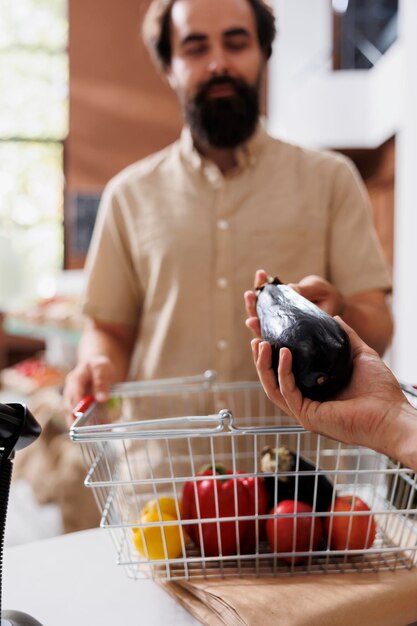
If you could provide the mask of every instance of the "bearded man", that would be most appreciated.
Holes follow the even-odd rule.
[[[382,355],[392,335],[392,322],[385,298],[391,287],[389,273],[377,239],[364,186],[352,164],[342,156],[291,145],[268,136],[260,116],[260,89],[275,35],[275,17],[266,0],[153,0],[144,23],[144,37],[155,60],[177,95],[185,123],[180,140],[122,171],[105,188],[87,261],[87,284],[83,308],[90,321],[80,344],[78,365],[67,377],[65,396],[70,407],[89,392],[99,401],[106,400],[110,383],[129,379],[142,380],[198,374],[213,368],[221,381],[257,379],[244,323],[246,317],[242,294],[251,285],[255,270],[262,267],[285,282],[295,283],[299,291],[331,314],[338,314]]]

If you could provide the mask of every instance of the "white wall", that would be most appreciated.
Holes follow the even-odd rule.
[[[392,353],[392,361],[395,372],[403,381],[417,384],[417,39],[416,35],[417,17],[417,0],[400,0],[400,38],[405,50],[401,76],[401,91],[403,95],[403,105],[401,113],[401,124],[397,137],[396,168],[396,186],[394,296],[393,303],[396,322],[396,330]]]
[[[315,77],[328,71],[331,66],[332,42],[332,24],[329,0],[273,0],[278,24],[278,34],[270,64],[270,74],[268,108],[269,112],[268,125],[271,133],[284,139],[294,141],[300,118],[294,108],[303,111],[306,103],[300,101],[298,96]]]
[[[395,43],[373,69],[365,70],[333,72],[331,64],[332,46],[331,0],[276,0],[279,31],[271,65],[269,101],[269,131],[274,135],[286,140],[312,147],[342,148],[375,148],[395,133],[399,123],[400,101],[400,68],[402,60],[401,42]]]

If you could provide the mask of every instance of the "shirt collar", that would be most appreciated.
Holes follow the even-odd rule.
[[[265,128],[264,120],[261,119],[254,134],[247,141],[236,148],[235,153],[238,169],[240,170],[253,165],[256,163],[268,140],[268,135]],[[189,162],[194,169],[199,170],[203,170],[210,162],[207,158],[203,157],[198,151],[194,145],[191,133],[189,127],[184,127],[181,134],[180,141],[180,148],[183,155]]]

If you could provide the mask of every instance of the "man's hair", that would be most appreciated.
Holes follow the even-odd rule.
[[[145,43],[158,66],[163,70],[169,67],[171,63],[171,45],[170,20],[172,8],[176,0],[152,0],[144,19],[142,33]],[[257,34],[260,47],[268,60],[272,53],[272,46],[276,33],[275,17],[268,0],[247,0],[251,7],[254,13],[257,26]]]

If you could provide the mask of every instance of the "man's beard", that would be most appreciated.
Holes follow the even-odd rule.
[[[220,77],[214,77],[200,86],[194,98],[185,102],[185,118],[192,132],[197,138],[215,148],[233,148],[247,140],[254,132],[258,122],[260,110],[259,100],[260,80],[253,86],[248,85],[245,81],[225,76]],[[210,97],[209,93],[211,88],[218,85],[231,85],[235,91],[234,95],[227,97]]]

